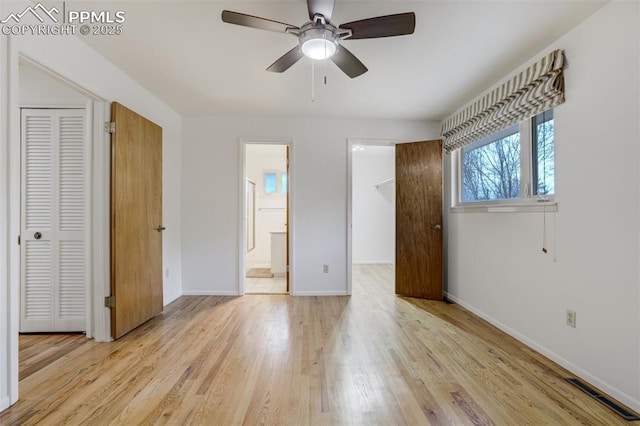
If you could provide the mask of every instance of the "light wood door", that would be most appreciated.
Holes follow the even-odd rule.
[[[118,103],[113,103],[111,113],[115,128],[112,139],[111,190],[111,234],[112,276],[111,291],[115,301],[111,312],[112,336],[117,339],[163,311],[162,252],[162,128]]]
[[[86,289],[88,277],[87,218],[88,157],[86,151],[85,128],[85,111],[81,109],[22,109],[21,114],[21,171],[21,309],[20,332],[53,332],[84,331],[86,327]]]
[[[443,300],[443,236],[442,221],[443,217],[442,184],[442,140],[433,141],[396,144],[396,294],[436,300]]]

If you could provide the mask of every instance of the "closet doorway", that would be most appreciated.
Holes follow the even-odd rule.
[[[395,272],[395,227],[396,223],[395,210],[396,205],[395,182],[395,149],[393,141],[381,140],[351,140],[350,145],[350,161],[351,195],[350,199],[351,247],[349,251],[351,255],[351,278],[360,282],[371,283],[383,282],[393,288]]]
[[[248,143],[245,145],[243,186],[244,214],[244,237],[242,244],[244,248],[244,266],[243,276],[246,294],[288,294],[290,290],[289,285],[289,195],[290,184],[289,163],[289,144]]]

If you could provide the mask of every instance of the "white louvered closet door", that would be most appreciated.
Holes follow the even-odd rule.
[[[88,275],[86,242],[87,176],[85,162],[84,110],[70,110],[54,109],[48,110],[22,109],[22,151],[21,310],[21,332],[50,332],[85,331],[85,319],[86,293]]]

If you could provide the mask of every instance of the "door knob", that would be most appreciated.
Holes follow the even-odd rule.
[[[166,227],[165,227],[161,225],[160,225],[155,228],[158,232],[162,232],[162,231],[166,230]]]
[[[442,228],[440,224],[434,224],[436,225],[432,225],[431,228],[431,229],[436,230],[440,230]]]
[[[34,238],[37,240],[41,239],[42,238],[42,234],[39,232],[35,232],[34,234]]]

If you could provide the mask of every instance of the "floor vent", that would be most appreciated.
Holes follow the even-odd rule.
[[[565,380],[604,405],[617,414],[626,420],[631,421],[635,421],[640,420],[640,417],[621,406],[610,399],[606,396],[601,394],[579,379],[571,378],[565,378]]]

